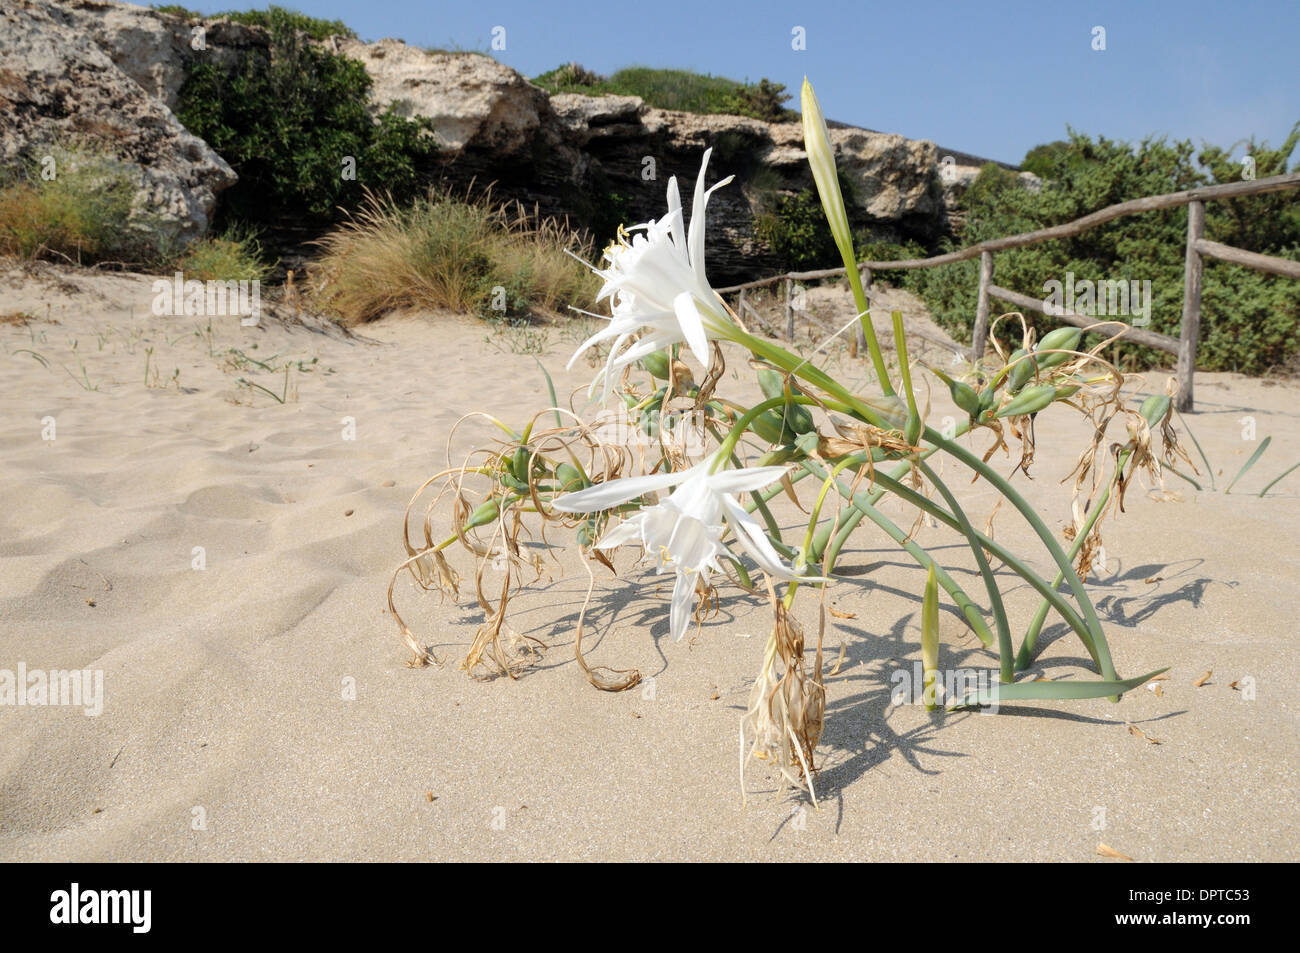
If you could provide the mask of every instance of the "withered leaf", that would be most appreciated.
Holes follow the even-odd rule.
[[[1097,846],[1096,851],[1100,856],[1118,859],[1129,862],[1134,862],[1134,859],[1114,849],[1103,843],[1099,842]]]

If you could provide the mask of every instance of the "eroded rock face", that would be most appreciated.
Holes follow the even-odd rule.
[[[546,108],[547,94],[510,68],[484,55],[454,53],[430,53],[397,40],[385,39],[369,44],[344,38],[337,43],[337,51],[362,63],[373,80],[372,99],[380,109],[393,104],[402,115],[431,118],[440,147],[449,153],[455,154],[471,144],[481,148],[493,148],[509,154],[526,148],[538,134]]]
[[[9,161],[75,140],[112,152],[140,174],[135,207],[147,215],[166,238],[181,245],[205,233],[219,192],[237,181],[233,170],[205,142],[185,130],[165,104],[120,68],[93,38],[92,32],[70,24],[69,18],[96,7],[117,17],[120,4],[54,3],[43,0],[0,0],[0,160]],[[166,82],[168,57],[158,52],[162,34],[127,31],[139,40],[141,55],[158,55],[157,60],[142,60],[139,76],[147,82]]]
[[[694,114],[657,109],[632,96],[547,95],[508,67],[479,55],[429,53],[391,39],[376,43],[340,42],[339,51],[360,61],[372,77],[377,107],[396,103],[404,114],[429,117],[446,155],[445,174],[458,186],[493,184],[495,196],[518,199],[544,212],[607,231],[613,220],[643,221],[663,214],[666,182],[675,173],[688,197],[705,148],[714,147],[711,180],[734,172],[737,182],[716,194],[709,208],[711,274],[723,281],[777,268],[777,258],[753,234],[763,195],[791,194],[812,186],[798,122],[771,123],[740,116]],[[948,213],[959,191],[945,188],[939,177],[939,149],[932,143],[835,124],[830,133],[851,191],[853,221],[885,239],[933,241],[948,230]]]

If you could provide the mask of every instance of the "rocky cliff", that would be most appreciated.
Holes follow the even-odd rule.
[[[360,61],[372,78],[375,110],[396,102],[403,113],[428,117],[439,143],[443,176],[454,189],[492,185],[494,196],[521,201],[543,213],[604,230],[619,220],[638,221],[661,214],[666,178],[676,173],[688,195],[704,148],[714,147],[713,174],[736,173],[738,183],[717,193],[709,208],[711,276],[722,280],[773,271],[779,264],[751,227],[765,195],[794,193],[811,186],[798,122],[770,123],[738,116],[693,114],[656,109],[636,97],[551,95],[506,66],[484,55],[427,52],[392,39],[371,44],[337,37],[327,41],[337,52]],[[189,238],[204,232],[218,193],[234,181],[232,170],[205,144],[184,130],[173,114],[188,62],[199,56],[230,62],[268,41],[263,30],[222,21],[191,21],[133,5],[95,0],[0,0],[0,99],[6,107],[0,123],[5,158],[69,132],[99,138],[141,169],[141,201],[164,212],[178,235]],[[948,231],[955,199],[976,170],[968,156],[955,159],[928,142],[836,124],[830,132],[852,195],[855,224],[886,240],[915,239],[929,244]]]

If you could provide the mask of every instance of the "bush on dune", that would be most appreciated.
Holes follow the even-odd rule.
[[[368,187],[384,189],[400,197],[414,195],[432,170],[437,150],[428,119],[407,119],[390,108],[376,119],[370,111],[371,80],[362,64],[309,41],[302,15],[274,6],[254,19],[270,33],[270,51],[251,50],[232,68],[199,59],[189,66],[176,114],[187,129],[210,144],[235,170],[240,180],[221,195],[218,220],[269,224],[324,225],[336,219],[338,208],[356,208]]]
[[[607,77],[603,77],[575,63],[569,63],[535,77],[532,81],[553,93],[571,92],[592,95],[612,94],[638,96],[648,104],[658,108],[691,112],[742,115],[769,121],[792,120],[798,115],[783,106],[790,97],[784,86],[763,78],[756,84],[684,70],[631,67],[620,70]]]
[[[260,243],[249,230],[237,227],[233,227],[220,234],[202,239],[188,246],[175,265],[186,277],[204,281],[210,280],[265,281],[273,270],[265,259]]]
[[[989,164],[962,199],[968,220],[951,247],[963,247],[988,239],[1054,226],[1122,201],[1242,179],[1243,165],[1228,156],[1232,150],[1206,145],[1198,154],[1190,142],[1149,138],[1136,145],[1072,132],[1070,139],[1034,148],[1023,164],[1046,180],[1041,192],[1024,190],[1013,173]],[[1070,239],[1001,252],[995,258],[995,283],[1025,294],[1039,296],[1048,280],[1064,281],[1068,272],[1078,280],[1151,281],[1151,329],[1175,337],[1180,333],[1187,212],[1184,207],[1123,217]],[[1289,281],[1213,260],[1205,265],[1199,367],[1257,374],[1284,363],[1298,351],[1295,328],[1300,321],[1300,306]],[[1300,260],[1300,216],[1293,191],[1206,203],[1206,236],[1216,241],[1262,253]],[[904,284],[922,295],[935,318],[957,336],[968,341],[976,308],[978,260],[909,273]],[[1245,144],[1259,178],[1286,172],[1289,157],[1300,141],[1299,123],[1278,149],[1252,140]],[[1168,356],[1125,343],[1116,352],[1127,367],[1167,364]],[[1025,316],[1043,332],[1055,322],[1033,314]]]
[[[388,198],[370,197],[360,213],[321,239],[321,255],[311,268],[319,304],[337,315],[344,325],[360,324],[399,309],[443,309],[473,313],[502,320],[522,321],[537,313],[554,313],[570,306],[591,308],[599,282],[584,265],[566,251],[583,254],[589,251],[578,235],[554,223],[537,226],[520,209],[435,195],[401,207]]]

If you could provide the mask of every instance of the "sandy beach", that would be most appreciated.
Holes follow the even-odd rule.
[[[1107,568],[1089,582],[1122,676],[1169,666],[1168,679],[1120,700],[1006,704],[993,716],[890,704],[891,674],[918,661],[920,570],[880,533],[859,532],[829,595],[828,670],[844,641],[847,659],[828,683],[828,724],[819,748],[818,808],[768,770],[751,766],[741,807],[737,731],[771,620],[767,607],[735,589],[722,589],[720,615],[678,644],[668,636],[668,584],[620,553],[618,578],[602,571],[583,646],[591,663],[638,669],[646,681],[623,694],[590,687],[573,660],[573,630],[587,581],[568,537],[546,577],[511,603],[511,625],[546,645],[539,662],[518,680],[475,681],[456,668],[483,615],[466,591],[457,605],[398,580],[398,609],[444,665],[412,669],[384,595],[401,550],[402,515],[413,491],[443,465],[448,430],[467,411],[483,410],[517,421],[549,403],[539,357],[564,396],[590,380],[590,367],[563,368],[579,338],[569,329],[498,334],[476,319],[450,314],[394,315],[350,338],[268,319],[250,328],[231,318],[154,317],[150,277],[53,268],[0,271],[0,312],[31,315],[0,323],[0,669],[103,671],[102,714],[71,706],[0,706],[0,859],[97,861],[372,860],[980,860],[1119,862],[1098,855],[1099,842],[1137,861],[1300,860],[1300,711],[1292,694],[1300,660],[1294,603],[1300,570],[1300,472],[1259,498],[1260,487],[1300,458],[1299,385],[1226,374],[1198,374],[1192,427],[1217,471],[1217,492],[1167,478],[1168,498],[1135,485],[1106,534]],[[1069,518],[1068,474],[1083,443],[1077,422],[1040,441],[1033,479],[1016,481],[1058,532]],[[1095,678],[1075,637],[1050,621],[1037,674]],[[945,610],[941,666],[992,669],[997,661]],[[926,526],[919,537],[973,585],[979,578],[959,536]],[[996,532],[1046,574],[1049,563],[1022,523],[1003,511]],[[1006,578],[1007,605],[1021,630],[1038,603],[1033,591]],[[1272,447],[1229,496],[1222,490],[1266,435]],[[994,495],[959,478],[963,503],[983,518]],[[453,451],[491,439],[487,428],[464,427]],[[933,389],[934,416],[958,413],[940,388]],[[1148,374],[1148,391],[1163,389],[1164,374]],[[467,554],[450,558],[468,576]]]

